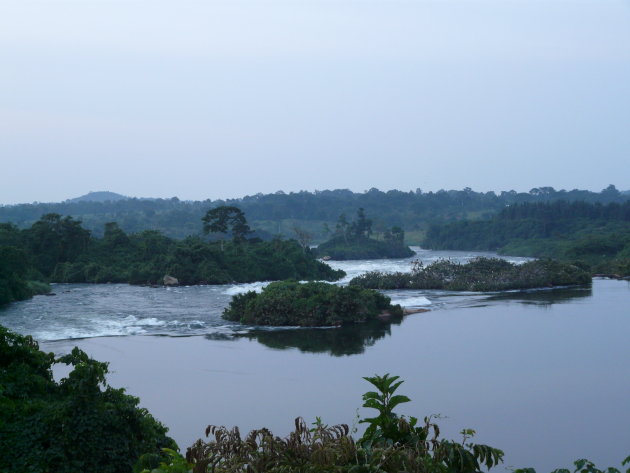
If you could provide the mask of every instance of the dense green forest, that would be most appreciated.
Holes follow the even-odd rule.
[[[392,258],[406,258],[415,254],[404,242],[404,232],[402,228],[395,226],[383,232],[383,241],[370,238],[373,233],[372,226],[372,220],[367,218],[363,208],[359,208],[356,219],[349,222],[344,213],[338,218],[334,233],[331,239],[319,245],[316,250],[318,257],[340,260],[373,259]]]
[[[200,236],[191,236],[181,240],[169,238],[154,230],[147,230],[134,234],[127,234],[114,222],[106,223],[103,238],[96,238],[75,219],[49,213],[25,230],[11,224],[0,224],[0,304],[31,297],[37,288],[31,280],[76,283],[102,283],[113,282],[139,284],[161,284],[165,275],[173,276],[182,284],[245,282],[294,278],[305,280],[337,280],[344,274],[315,259],[310,249],[301,247],[295,240],[282,240],[278,238],[267,241],[249,237],[251,231],[240,211],[234,212],[233,207],[223,207],[210,211],[204,228],[209,232],[216,230],[217,241],[207,241]],[[216,210],[229,209],[224,215],[218,215]]]
[[[76,347],[67,355],[56,358],[53,354],[40,351],[37,343],[31,337],[15,334],[0,325],[0,451],[0,472],[63,473],[90,472],[113,473],[130,473],[143,454],[145,466],[157,466],[163,454],[161,448],[177,448],[175,442],[166,435],[167,429],[145,409],[138,407],[139,399],[126,394],[123,389],[114,389],[106,383],[107,364],[93,360]],[[53,378],[52,367],[55,362],[72,366],[70,373],[58,382]]]
[[[478,250],[498,251],[504,254],[539,257],[549,257],[577,263],[595,273],[630,275],[630,202],[601,204],[597,203],[559,201],[544,203],[525,203],[512,205],[504,209],[491,219],[476,221],[465,221],[431,225],[427,231],[423,246],[433,249]]]
[[[125,233],[137,233],[147,230],[157,230],[170,237],[181,238],[200,233],[199,221],[210,207],[236,206],[246,213],[250,224],[259,231],[257,236],[267,239],[278,234],[294,237],[296,229],[309,233],[316,244],[331,238],[326,228],[333,228],[340,214],[353,215],[358,208],[363,208],[373,219],[374,238],[380,239],[386,229],[396,226],[406,229],[408,242],[418,244],[427,225],[432,222],[487,218],[509,205],[526,202],[531,203],[561,200],[595,203],[625,202],[630,196],[620,192],[612,185],[598,193],[582,190],[556,190],[550,187],[533,188],[528,192],[505,191],[501,192],[476,192],[468,188],[461,190],[442,190],[434,192],[392,190],[384,192],[374,188],[360,194],[342,189],[307,192],[260,194],[229,200],[181,201],[175,197],[168,199],[125,199],[101,201],[92,200],[89,196],[77,200],[60,203],[38,203],[0,206],[0,222],[11,222],[22,228],[28,228],[45,214],[54,213],[71,216],[83,222],[83,226],[97,236],[102,236],[105,223],[115,221]]]

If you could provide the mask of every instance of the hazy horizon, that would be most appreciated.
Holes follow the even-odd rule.
[[[98,193],[107,192],[116,194],[126,198],[149,199],[166,199],[177,198],[182,201],[186,201],[225,200],[239,199],[249,196],[253,196],[259,193],[251,193],[226,197],[191,199],[185,199],[175,195],[154,196],[150,195],[129,195],[109,190],[91,190],[79,195],[72,196],[56,201],[39,201],[8,203],[0,203],[0,206],[24,205],[55,203],[62,203],[94,193]],[[280,189],[274,193],[282,192],[286,194],[304,192],[316,192],[342,190],[350,190],[355,193],[365,193],[371,189],[360,190],[356,190],[345,188],[337,188],[335,189],[320,189],[308,190],[304,189],[288,191]],[[475,192],[492,192],[499,194],[504,191],[515,191],[521,193],[527,193],[534,188],[547,187],[552,187],[554,186],[535,186],[528,189],[488,189],[484,190],[470,189]],[[424,189],[420,189],[424,193],[443,191],[460,191],[465,189],[455,189],[443,188],[438,190]],[[578,190],[583,190],[595,192],[599,192],[605,189],[582,189],[578,188],[564,189],[554,187],[556,191],[567,190],[565,191]],[[379,191],[386,192],[393,190],[405,192],[416,192],[418,189],[378,189]],[[625,189],[615,186],[617,190],[623,193],[630,193],[630,189]]]
[[[390,0],[150,1],[142,0],[8,0],[0,3],[0,151],[3,167],[0,177],[0,203],[58,202],[101,189],[137,197],[177,197],[183,200],[225,199],[263,193],[345,189],[361,192],[371,188],[432,191],[470,187],[476,191],[524,190],[542,186],[599,191],[613,183],[621,190],[630,189],[630,2],[626,0],[511,0]]]

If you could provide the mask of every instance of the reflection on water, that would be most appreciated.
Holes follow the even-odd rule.
[[[234,338],[245,338],[256,341],[268,347],[275,349],[281,349],[297,348],[300,352],[315,353],[328,353],[333,356],[339,356],[360,354],[364,352],[366,347],[374,345],[378,340],[391,335],[391,324],[398,325],[402,322],[402,316],[393,320],[375,320],[366,323],[334,328],[304,328],[277,330],[267,330],[255,329],[244,334],[236,334]]]
[[[254,340],[270,348],[281,350],[294,349],[307,353],[327,353],[333,356],[344,356],[362,354],[366,348],[374,345],[378,341],[391,335],[391,325],[401,325],[403,317],[393,319],[371,321],[366,323],[334,328],[253,328],[242,332],[222,333],[212,333],[205,335],[205,339],[223,341],[245,339]],[[504,293],[466,293],[462,302],[462,294],[446,291],[422,291],[432,302],[434,308],[463,307],[486,307],[500,304],[507,313],[512,309],[505,303],[515,303],[519,305],[533,305],[543,308],[548,308],[555,304],[568,303],[592,297],[592,288],[588,286],[539,290],[515,291]]]
[[[474,306],[477,307],[482,307],[490,304],[494,302],[515,302],[532,305],[541,306],[549,306],[559,303],[565,303],[585,298],[592,297],[592,286],[581,286],[579,287],[572,287],[548,289],[543,289],[524,291],[520,291],[492,294],[482,303]]]

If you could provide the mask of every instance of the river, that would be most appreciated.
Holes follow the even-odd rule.
[[[77,345],[93,357],[110,363],[109,384],[124,388],[170,428],[170,433],[183,449],[202,435],[207,424],[238,425],[244,431],[265,425],[281,436],[289,432],[294,417],[303,416],[308,422],[320,415],[326,423],[356,423],[357,412],[362,416],[370,413],[361,407],[361,394],[370,388],[360,377],[390,372],[406,380],[399,390],[413,401],[400,407],[402,413],[422,417],[431,413],[445,416],[439,422],[446,437],[456,438],[463,427],[477,430],[476,440],[505,450],[505,467],[536,467],[539,473],[570,465],[577,458],[588,457],[601,467],[616,466],[630,453],[630,303],[629,282],[595,279],[592,287],[500,293],[463,293],[443,291],[386,291],[391,298],[405,306],[429,308],[429,312],[407,316],[399,325],[382,322],[337,329],[262,329],[225,322],[219,315],[234,293],[261,289],[265,283],[167,288],[151,288],[122,285],[53,285],[54,296],[41,296],[0,309],[0,324],[18,332],[32,334],[44,350],[65,353]],[[331,262],[334,267],[346,270],[349,278],[368,270],[408,270],[413,259]],[[465,261],[480,254],[472,252],[437,252],[417,249],[417,258],[427,263],[443,257]],[[55,376],[64,376],[64,369],[56,369]]]

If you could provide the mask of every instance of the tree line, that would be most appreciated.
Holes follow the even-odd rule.
[[[562,260],[576,262],[595,273],[607,273],[625,276],[630,275],[630,202],[602,204],[598,203],[557,201],[545,203],[522,203],[505,208],[492,218],[487,220],[454,222],[430,225],[423,243],[424,247],[434,249],[471,250],[486,250],[519,256],[552,257]]]
[[[336,271],[316,259],[308,248],[303,248],[294,240],[273,239],[267,242],[251,236],[252,232],[242,212],[234,207],[223,207],[209,210],[204,218],[203,233],[212,234],[215,240],[209,241],[201,235],[190,236],[181,240],[170,238],[155,230],[147,230],[137,233],[127,233],[115,222],[105,223],[102,238],[97,238],[74,217],[55,214],[44,215],[29,228],[21,229],[10,223],[0,223],[0,304],[30,297],[29,281],[39,281],[69,283],[106,283],[161,284],[165,275],[170,275],[178,279],[180,284],[214,284],[288,279],[309,280],[334,280],[343,276],[343,271]]]
[[[612,185],[599,192],[580,190],[556,190],[551,187],[534,188],[527,192],[506,191],[498,192],[476,192],[469,188],[461,190],[440,190],[436,192],[424,192],[420,189],[407,192],[398,190],[382,191],[375,188],[359,193],[343,189],[306,192],[259,194],[228,200],[181,201],[175,197],[168,199],[127,199],[101,202],[93,201],[69,201],[61,203],[40,203],[0,206],[0,222],[12,222],[21,228],[27,228],[44,215],[52,213],[71,216],[83,222],[83,226],[97,236],[102,236],[105,222],[116,221],[125,232],[136,233],[146,230],[158,230],[170,237],[181,238],[200,232],[198,223],[209,207],[234,206],[242,209],[262,239],[271,239],[275,234],[292,235],[295,225],[310,232],[318,242],[326,239],[324,224],[334,227],[340,214],[352,215],[357,208],[362,208],[373,217],[373,234],[378,235],[394,225],[408,230],[425,230],[428,223],[467,219],[488,218],[508,206],[520,203],[550,202],[560,200],[607,204],[612,202],[623,203],[630,198],[629,194],[620,192]]]

